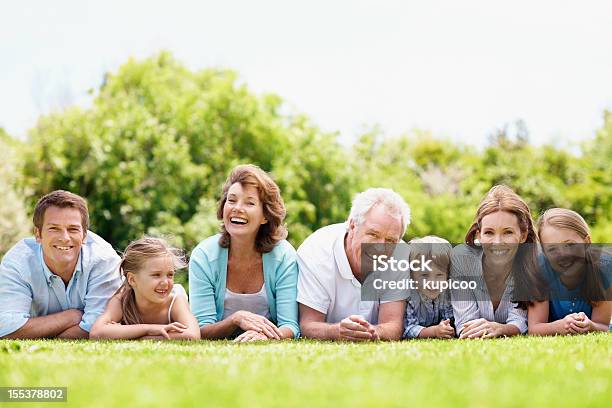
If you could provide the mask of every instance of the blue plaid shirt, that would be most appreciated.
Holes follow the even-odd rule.
[[[443,320],[449,319],[453,318],[453,310],[449,298],[448,291],[441,293],[436,299],[432,300],[422,295],[414,289],[407,300],[407,305],[405,322],[404,338],[417,338],[422,330],[426,327],[437,325]]]

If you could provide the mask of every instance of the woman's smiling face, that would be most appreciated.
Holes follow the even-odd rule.
[[[260,199],[258,190],[255,186],[249,185],[243,185],[239,183],[235,183],[229,187],[227,198],[223,208],[223,222],[226,230],[232,237],[245,236],[251,236],[255,238],[261,225],[267,223],[263,213],[263,207]]]
[[[483,247],[485,257],[490,261],[496,264],[506,264],[512,261],[518,248],[517,244],[525,242],[527,234],[521,231],[518,218],[512,213],[505,211],[498,211],[487,215],[482,218],[481,225],[477,235],[479,240]]]

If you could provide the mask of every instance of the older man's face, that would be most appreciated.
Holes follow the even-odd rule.
[[[356,225],[353,221],[350,222],[349,229],[345,244],[345,248],[348,260],[354,275],[360,276],[361,262],[361,244],[387,243],[391,244],[398,243],[402,236],[402,226],[401,217],[388,214],[385,207],[376,205],[365,216],[364,220],[360,225]]]

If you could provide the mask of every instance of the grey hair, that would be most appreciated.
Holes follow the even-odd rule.
[[[360,225],[364,221],[365,215],[374,207],[378,205],[383,205],[391,215],[401,217],[402,227],[402,237],[405,233],[407,228],[410,223],[410,208],[403,198],[399,194],[392,190],[387,188],[370,188],[356,195],[353,201],[348,221],[353,221],[356,225]]]
[[[427,236],[420,238],[414,238],[409,241],[409,244],[451,244],[447,240],[436,236],[430,235],[431,236]]]

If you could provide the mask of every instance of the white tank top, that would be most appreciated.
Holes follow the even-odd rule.
[[[168,324],[173,323],[171,317],[172,308],[176,299],[177,296],[183,296],[187,299],[187,295],[185,289],[179,284],[174,284],[173,288],[171,292],[172,298],[171,303],[168,310]]]
[[[265,282],[257,293],[247,294],[237,294],[226,288],[224,300],[224,307],[223,320],[236,312],[242,310],[248,311],[265,317],[269,319],[270,315],[267,294],[265,288]]]

